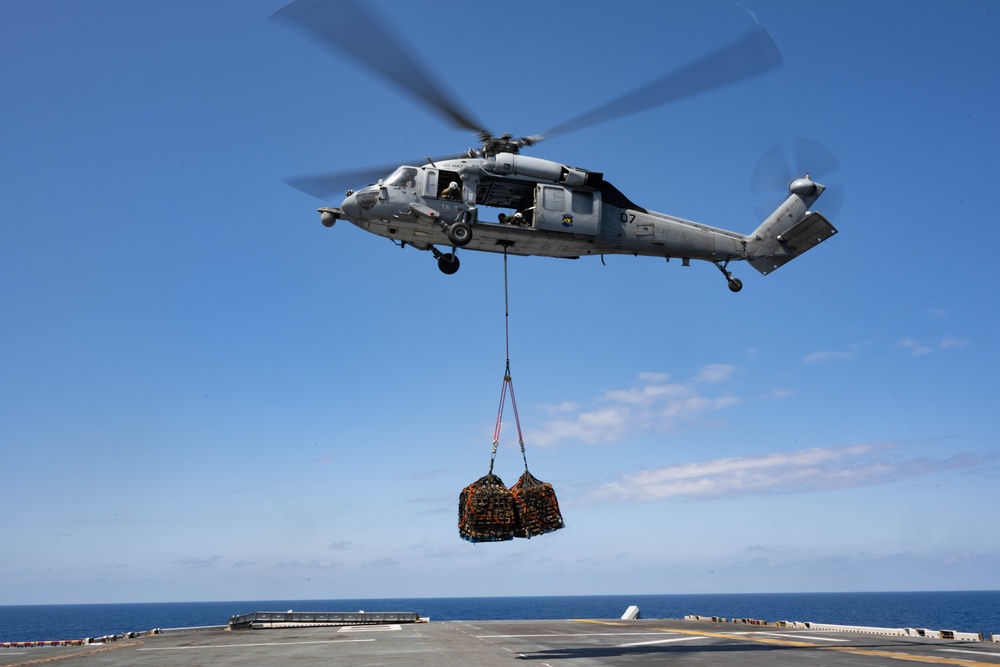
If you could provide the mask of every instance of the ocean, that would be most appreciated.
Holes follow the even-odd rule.
[[[231,616],[260,611],[413,611],[434,621],[593,618],[620,618],[629,605],[638,605],[643,618],[679,618],[692,614],[733,618],[752,618],[772,622],[779,620],[886,627],[910,627],[1000,634],[1000,591],[960,591],[956,592],[787,593],[783,594],[630,595],[316,600],[291,600],[161,603],[45,605],[0,605],[0,642],[78,639],[127,632],[141,632],[157,628],[225,625]]]

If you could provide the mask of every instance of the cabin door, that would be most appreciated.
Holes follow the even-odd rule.
[[[556,185],[539,185],[536,191],[535,214],[535,225],[537,229],[587,235],[597,235],[599,231],[600,209],[600,193],[592,190],[567,188]]]

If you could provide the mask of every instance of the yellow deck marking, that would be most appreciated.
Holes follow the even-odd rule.
[[[812,648],[825,651],[838,651],[867,656],[944,665],[953,665],[961,667],[997,667],[997,663],[993,662],[989,663],[966,659],[919,655],[886,650],[867,649],[838,646],[828,646],[807,642],[756,637],[751,634],[741,635],[719,632],[706,632],[673,628],[654,628],[662,632],[701,636],[733,640],[751,641],[768,644],[806,648]],[[573,619],[582,622],[586,622],[610,625],[627,625],[623,623],[580,619]]]
[[[833,647],[825,646],[817,648],[825,650],[834,650],[875,657],[886,657],[894,659],[946,665],[955,665],[963,667],[997,667],[997,663],[988,663],[971,660],[918,655],[889,651],[843,647]]]
[[[64,654],[25,661],[11,664],[7,667],[25,667],[68,659],[109,651],[117,649],[130,647],[143,644],[141,640],[137,642],[126,642],[116,645]]]
[[[624,626],[628,624],[618,622],[589,619],[570,619],[577,622],[585,623],[589,623],[614,626]]]
[[[705,632],[670,628],[672,629],[661,629],[662,632],[667,632],[727,639],[743,640],[783,646],[790,646],[806,648],[831,648],[813,643],[781,639],[777,639],[760,637],[756,637],[751,634],[743,635],[737,635],[728,633],[712,632]]]

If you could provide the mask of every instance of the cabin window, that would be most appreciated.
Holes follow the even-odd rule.
[[[574,190],[572,193],[572,213],[590,215],[593,213],[594,201],[594,192]]]
[[[387,178],[383,184],[388,186],[403,187],[411,188],[415,186],[418,169],[411,167],[400,167]]]
[[[543,200],[542,205],[544,209],[555,211],[565,211],[565,193],[561,188],[545,187],[543,190]]]

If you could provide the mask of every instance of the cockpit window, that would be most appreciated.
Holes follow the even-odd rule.
[[[411,167],[400,167],[384,181],[384,185],[390,186],[411,188],[415,186],[418,169]]]

